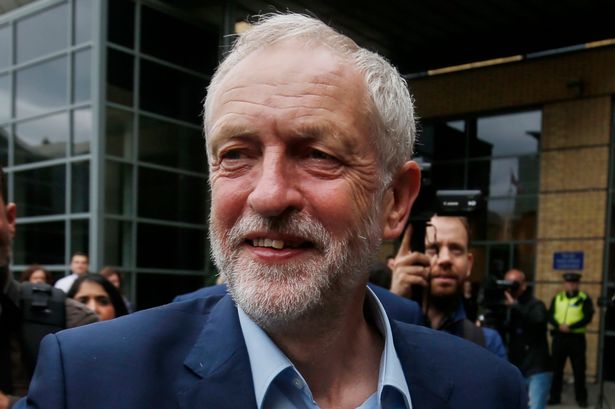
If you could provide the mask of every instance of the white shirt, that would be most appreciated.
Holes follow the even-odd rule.
[[[79,276],[77,274],[73,273],[72,274],[64,277],[60,279],[55,283],[55,287],[60,289],[66,293],[69,291],[75,281]]]

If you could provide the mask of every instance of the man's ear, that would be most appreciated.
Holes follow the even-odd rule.
[[[417,163],[413,161],[407,161],[395,175],[391,185],[385,195],[384,210],[385,208],[384,221],[383,238],[387,240],[396,239],[402,232],[410,213],[411,208],[418,195],[420,188],[420,169]]]
[[[468,261],[467,266],[467,270],[466,277],[468,277],[471,275],[473,264],[473,254],[468,252],[467,255]]]
[[[11,240],[14,238],[16,231],[16,212],[17,212],[15,203],[9,203],[5,206],[7,223],[8,230]]]

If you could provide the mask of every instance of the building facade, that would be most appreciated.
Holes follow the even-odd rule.
[[[207,171],[201,125],[201,103],[210,77],[236,20],[255,11],[217,5],[197,14],[170,6],[173,2],[112,0],[38,0],[0,15],[0,161],[8,176],[9,199],[18,204],[18,233],[14,244],[13,270],[17,273],[33,262],[43,264],[58,277],[68,273],[70,255],[78,250],[89,253],[92,272],[109,265],[123,272],[127,293],[140,309],[170,301],[173,296],[213,282],[215,275],[208,252],[207,225],[208,199]],[[481,189],[487,204],[471,225],[475,261],[472,280],[480,284],[514,266],[527,272],[537,296],[547,303],[561,287],[561,272],[553,266],[554,253],[568,252],[582,253],[583,288],[595,299],[615,295],[615,267],[611,249],[615,250],[613,137],[615,81],[615,47],[607,46],[548,54],[501,65],[434,75],[416,76],[409,80],[422,125],[417,154],[432,165],[432,182],[437,189]],[[595,374],[615,355],[615,313],[599,309],[589,331],[588,373]],[[615,378],[612,367],[603,367],[606,377]]]

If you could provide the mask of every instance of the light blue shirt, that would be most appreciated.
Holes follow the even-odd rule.
[[[238,307],[239,318],[250,361],[255,394],[258,409],[285,409],[289,408],[314,409],[318,407],[305,380],[292,363],[261,328],[255,323]],[[367,292],[367,302],[374,321],[385,341],[380,364],[378,388],[358,409],[412,409],[410,395],[401,364],[394,347],[390,324],[383,306],[372,291],[368,287]]]

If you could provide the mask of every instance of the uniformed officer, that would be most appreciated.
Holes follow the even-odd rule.
[[[587,325],[591,322],[594,312],[592,300],[586,293],[579,290],[581,274],[569,272],[563,275],[565,291],[561,291],[553,298],[549,311],[549,322],[554,327],[552,331],[552,353],[554,374],[549,403],[554,404],[560,403],[564,368],[566,360],[569,356],[573,370],[575,389],[575,396],[579,407],[587,407],[587,393],[585,372],[586,368],[586,341],[585,334]]]

